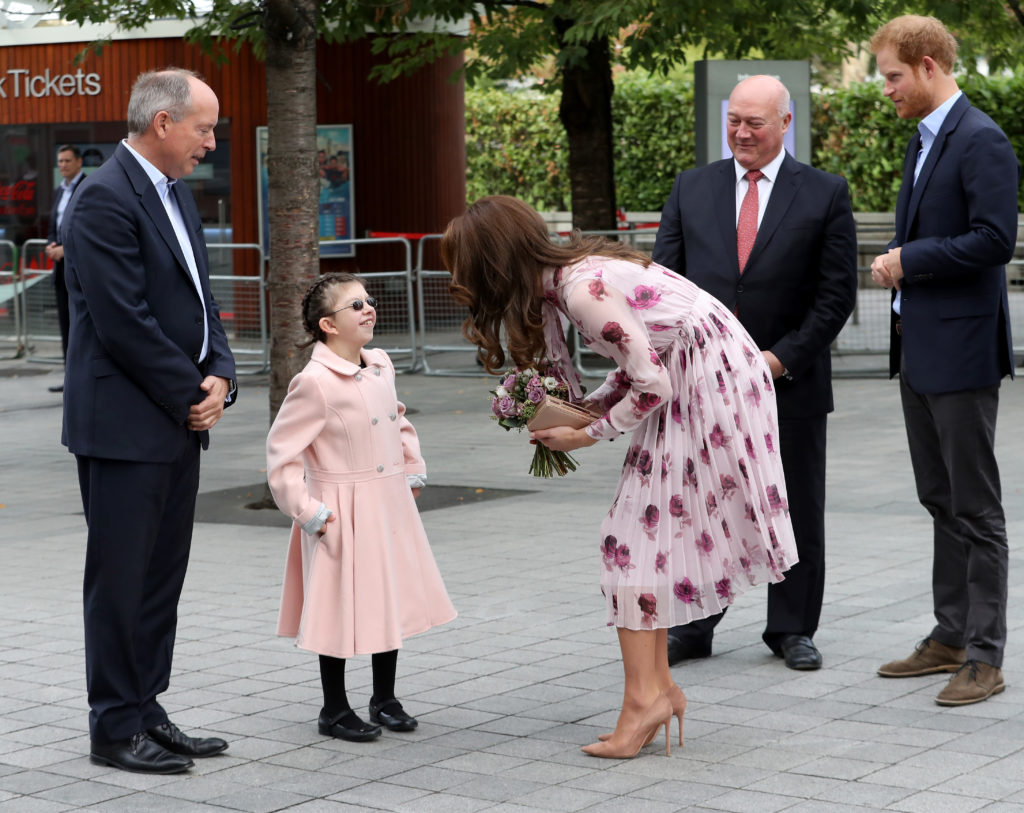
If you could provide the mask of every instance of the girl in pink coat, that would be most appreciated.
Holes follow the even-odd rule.
[[[396,394],[393,365],[384,351],[364,347],[374,337],[375,304],[358,278],[345,272],[325,275],[307,291],[302,304],[304,325],[315,343],[309,363],[293,380],[267,439],[268,481],[278,506],[294,520],[287,560],[278,630],[279,634],[296,638],[296,646],[319,654],[324,703],[317,725],[322,734],[360,742],[378,737],[382,725],[393,731],[411,731],[418,725],[395,697],[397,651],[403,639],[454,619],[456,615],[432,555],[414,500],[427,480],[417,436]],[[373,687],[368,725],[350,708],[345,688],[345,659],[359,653],[372,655]]]

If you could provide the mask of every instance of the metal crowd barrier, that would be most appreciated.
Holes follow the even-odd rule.
[[[20,306],[23,344],[25,357],[40,363],[63,364],[63,358],[55,292],[53,281],[53,262],[45,255],[45,248],[48,243],[46,239],[31,239],[24,242],[20,250],[18,292]]]
[[[221,319],[239,374],[254,374],[269,371],[269,339],[266,288],[266,263],[262,247],[255,243],[227,243],[207,242],[207,248],[210,264],[210,283],[212,294],[219,307]],[[235,252],[255,252],[256,274],[235,274]],[[251,262],[242,262],[245,267],[251,266]]]
[[[240,373],[264,372],[269,368],[269,347],[266,305],[265,260],[259,244],[209,243],[211,291],[220,309],[222,322]],[[16,343],[21,353],[37,363],[63,363],[54,287],[50,282],[53,272],[52,264],[45,255],[46,240],[32,239],[23,243],[17,272],[11,290],[4,286],[3,269],[0,269],[0,296],[13,294],[9,302],[0,301],[0,340],[6,339],[8,332],[3,307],[14,313]],[[235,251],[255,252],[256,274],[239,276],[233,272]],[[0,258],[3,254],[4,243],[0,243]]]
[[[404,237],[382,237],[332,241],[325,246],[395,244],[404,250],[404,269],[363,273],[369,292],[381,302],[375,344],[389,353],[402,373],[421,370],[428,375],[473,376],[484,374],[476,359],[476,348],[462,337],[461,326],[469,312],[448,294],[449,271],[426,268],[425,253],[442,235],[422,235],[413,265],[411,241]],[[11,241],[0,240],[0,346],[10,359],[25,356],[42,363],[61,363],[61,351],[53,285],[49,284],[53,266],[44,254],[45,239],[27,240],[20,248]],[[209,243],[211,286],[241,372],[261,372],[269,369],[269,331],[266,304],[266,264],[262,249],[258,244]],[[846,369],[836,374],[878,373],[888,366],[890,292],[875,285],[870,277],[870,262],[891,239],[893,224],[883,218],[858,224],[858,295],[854,312],[832,346],[835,357],[847,357]],[[1015,356],[1024,357],[1024,242],[1018,244],[1015,258],[1007,266],[1011,326],[1016,340]],[[567,337],[576,369],[584,376],[603,376],[610,368],[605,360],[585,347],[573,329]],[[646,252],[653,248],[657,228],[584,232],[617,237]],[[233,272],[235,251],[256,252],[257,274],[239,276]],[[849,369],[854,356],[864,369]]]
[[[321,242],[320,247],[398,244],[404,249],[405,265],[404,270],[367,272],[359,272],[359,276],[366,281],[367,293],[378,300],[378,315],[373,346],[385,350],[391,358],[397,372],[414,372],[419,369],[415,329],[415,318],[412,251],[410,240],[403,237],[378,237],[328,241]],[[387,344],[384,337],[394,337],[395,344]],[[402,364],[396,357],[406,359]],[[408,344],[401,343],[408,336]]]
[[[440,241],[442,234],[432,234],[421,237],[417,250],[416,282],[422,368],[425,375],[474,376],[485,374],[477,359],[476,347],[463,338],[461,328],[464,321],[469,314],[467,309],[455,302],[448,291],[451,275],[447,270],[424,269],[425,246]]]
[[[24,347],[21,314],[18,249],[12,241],[0,240],[0,346],[5,347],[5,358],[18,358],[24,353]]]

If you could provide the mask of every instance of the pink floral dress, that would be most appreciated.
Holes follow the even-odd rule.
[[[602,584],[609,624],[630,629],[666,628],[719,613],[750,585],[783,580],[783,572],[798,561],[787,505],[785,481],[779,453],[776,405],[771,375],[760,351],[738,321],[721,303],[684,278],[654,263],[646,268],[632,262],[592,256],[574,264],[545,272],[545,335],[549,359],[559,367],[578,396],[580,382],[570,363],[558,313],[566,315],[590,349],[618,365],[585,401],[605,414],[586,430],[595,439],[611,439],[632,432],[615,499],[601,526]]]

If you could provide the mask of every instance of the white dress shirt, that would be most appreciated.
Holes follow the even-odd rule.
[[[128,144],[126,140],[121,142],[136,159],[154,184],[166,211],[185,258],[192,279],[201,303],[203,305],[204,335],[203,345],[199,355],[200,362],[206,358],[209,345],[209,328],[206,307],[194,253],[188,231],[175,196],[171,191],[171,187],[176,181],[167,177],[150,162]]]
[[[77,175],[69,181],[68,179],[63,179],[59,187],[61,191],[61,197],[58,203],[56,221],[56,227],[54,232],[59,235],[59,230],[65,212],[75,188],[84,177],[84,173],[80,170]]]

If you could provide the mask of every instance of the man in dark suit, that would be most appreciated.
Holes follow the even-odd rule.
[[[55,288],[59,328],[61,336],[63,358],[66,363],[69,329],[68,300],[67,290],[64,278],[64,252],[59,240],[59,229],[68,205],[78,185],[84,177],[82,170],[83,162],[81,152],[77,146],[68,144],[60,147],[57,153],[57,166],[63,180],[55,191],[53,203],[51,209],[45,254],[54,264],[52,277]],[[50,392],[63,392],[63,384],[49,387]]]
[[[1008,548],[994,443],[1000,381],[1013,370],[1005,265],[1013,255],[1017,234],[1019,164],[1007,137],[988,116],[969,104],[952,75],[957,42],[941,22],[931,17],[903,16],[879,28],[870,44],[899,118],[921,120],[906,152],[903,181],[897,201],[895,235],[887,253],[874,259],[871,273],[878,284],[894,289],[889,374],[898,376],[911,459],[919,500],[933,518],[934,543],[932,580],[935,627],[908,658],[884,664],[878,671],[884,677],[907,677],[943,672],[956,672],[935,699],[939,705],[961,705],[982,701],[1004,689],[1002,665],[1006,633]]]
[[[734,157],[680,173],[664,207],[653,254],[653,260],[678,272],[732,308],[763,352],[775,381],[779,418],[780,453],[786,477],[790,512],[800,561],[779,584],[769,585],[767,623],[762,639],[792,669],[818,669],[823,661],[812,639],[818,625],[824,593],[824,532],[826,413],[833,411],[830,346],[852,311],[856,295],[856,233],[846,180],[795,161],[783,148],[784,135],[791,122],[788,90],[775,78],[755,75],[739,83],[730,96],[727,117],[727,140]],[[669,662],[711,655],[713,630],[721,615],[670,628],[668,635]]]
[[[198,485],[200,448],[208,447],[208,430],[217,423],[234,391],[235,366],[209,285],[207,255],[199,212],[187,187],[182,181],[214,146],[219,107],[215,93],[191,72],[172,69],[140,75],[133,87],[128,107],[128,138],[118,146],[112,158],[82,181],[61,226],[71,318],[65,390],[63,441],[76,456],[88,534],[84,581],[84,620],[92,761],[130,771],[171,774],[189,769],[193,757],[209,756],[228,748],[223,739],[187,737],[171,722],[155,697],[168,689],[179,599],[186,572]]]

